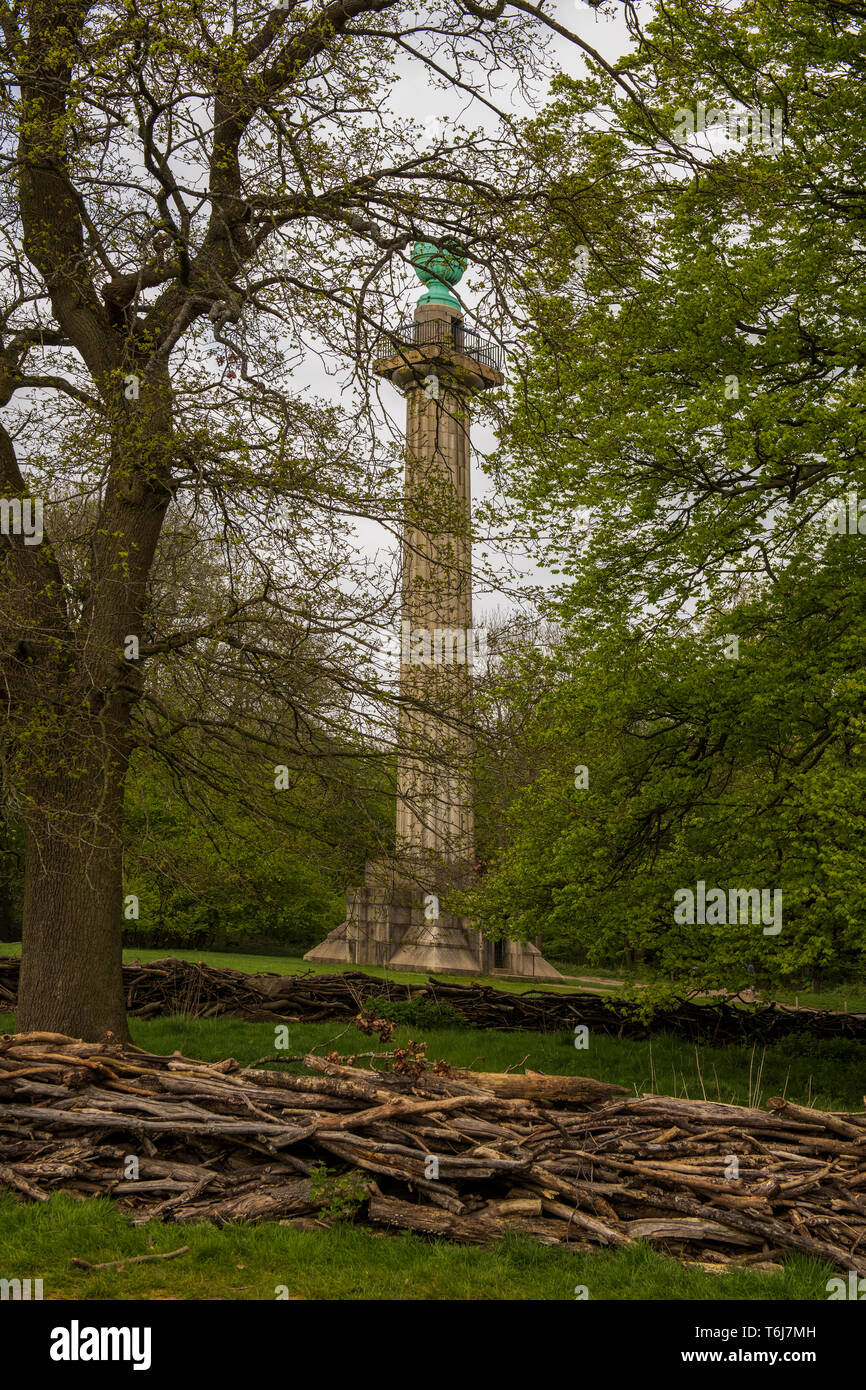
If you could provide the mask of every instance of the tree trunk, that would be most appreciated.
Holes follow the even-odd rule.
[[[63,581],[48,539],[35,555],[22,545],[7,551],[11,596],[0,589],[0,662],[5,654],[4,687],[11,692],[7,722],[26,835],[25,878],[18,1030],[57,1032],[96,1042],[110,1030],[122,1042],[128,1039],[122,978],[122,813],[125,776],[132,746],[131,717],[142,690],[142,659],[126,650],[130,636],[141,642],[149,576],[170,496],[168,481],[172,452],[169,388],[164,370],[153,377],[135,402],[114,403],[111,471],[92,538],[90,563],[80,611],[67,612]],[[6,469],[18,468],[10,440],[6,440]]]
[[[28,815],[21,968],[17,1030],[56,1032],[95,1042],[109,1030],[122,1042],[128,1039],[122,972],[122,877],[121,822],[123,776],[108,777],[93,773],[86,778],[57,779],[66,784],[52,790],[51,805],[42,804]]]

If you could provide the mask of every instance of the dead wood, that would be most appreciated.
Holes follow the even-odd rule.
[[[775,1003],[747,1005],[727,999],[684,1000],[659,1012],[649,1021],[642,1017],[639,1004],[590,993],[531,989],[518,993],[472,983],[456,984],[431,976],[425,986],[403,984],[357,972],[294,975],[270,973],[255,975],[169,957],[148,963],[135,962],[122,966],[127,1013],[138,1018],[165,1016],[211,1017],[223,1014],[253,1020],[290,1023],[353,1019],[367,1003],[381,999],[449,1005],[472,1027],[501,1030],[573,1031],[575,1024],[584,1024],[596,1033],[631,1039],[643,1039],[655,1031],[667,1031],[690,1041],[767,1044],[785,1036],[866,1039],[866,1014],[798,1008]],[[3,957],[0,961],[0,1002],[12,1012],[16,1007],[20,961]],[[38,1034],[32,1040],[47,1043],[57,1041],[57,1035]]]
[[[116,1268],[157,1260],[166,1260],[173,1259],[189,1252],[190,1246],[183,1246],[173,1251],[164,1253],[156,1253],[122,1259],[114,1261],[98,1263],[92,1263],[80,1258],[72,1257],[70,1261],[71,1265],[92,1271],[96,1271],[111,1268]]]
[[[114,1040],[86,1045],[54,1035],[6,1036],[0,1045],[0,1184],[22,1200],[45,1202],[55,1192],[109,1196],[134,1222],[272,1220],[313,1224],[349,1218],[383,1229],[403,1229],[478,1245],[519,1229],[544,1243],[576,1248],[629,1245],[639,1238],[693,1262],[742,1263],[744,1249],[762,1260],[789,1251],[807,1253],[842,1270],[866,1270],[866,1124],[861,1114],[829,1114],[773,1098],[769,1111],[668,1097],[627,1097],[621,1088],[589,1078],[437,1071],[396,1051],[375,1071],[312,1055],[305,1057],[306,1073],[241,1068],[233,1059],[212,1063],[121,1048]]]

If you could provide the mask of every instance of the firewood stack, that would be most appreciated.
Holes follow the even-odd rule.
[[[302,1073],[152,1055],[112,1041],[89,1045],[59,1035],[31,1033],[0,1038],[0,1185],[29,1200],[46,1201],[53,1192],[111,1196],[134,1221],[272,1219],[308,1225],[341,1219],[483,1244],[515,1229],[548,1244],[578,1248],[624,1246],[640,1238],[687,1259],[711,1265],[762,1263],[794,1250],[843,1270],[866,1271],[866,1114],[826,1114],[773,1098],[768,1111],[658,1096],[628,1097],[623,1089],[587,1078],[455,1072],[445,1063],[428,1064],[422,1043],[375,1056],[379,1071],[308,1054]]]
[[[122,967],[128,1014],[139,1019],[168,1016],[205,1017],[224,1015],[255,1021],[308,1023],[353,1018],[365,1002],[386,997],[392,1001],[451,1006],[468,1026],[499,1031],[569,1031],[581,1023],[597,1034],[641,1040],[659,1031],[712,1045],[743,1044],[767,1045],[789,1035],[828,1039],[842,1038],[866,1040],[866,1014],[790,1007],[773,1002],[745,1008],[726,1000],[682,1000],[645,1018],[636,1002],[610,1000],[596,993],[555,991],[538,989],[509,992],[474,983],[458,984],[430,976],[427,985],[410,985],[357,972],[300,975],[269,973],[255,975],[169,957],[145,964],[133,962]],[[14,1012],[17,996],[19,961],[0,957],[0,1010]]]

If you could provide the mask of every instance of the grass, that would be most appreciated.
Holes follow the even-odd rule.
[[[842,985],[835,988],[816,991],[802,991],[774,990],[774,997],[784,1003],[793,1004],[798,1000],[801,1007],[841,1011],[847,1010],[853,1013],[866,1012],[866,987],[859,983],[849,985]]]
[[[425,985],[430,977],[428,973],[389,970],[385,967],[373,965],[339,965],[308,961],[301,957],[208,951],[166,947],[161,949],[125,948],[122,955],[125,963],[154,961],[170,957],[192,962],[201,962],[214,967],[235,969],[246,973],[319,974],[363,973],[398,983]],[[447,982],[488,985],[509,992],[523,992],[529,989],[543,988],[558,992],[572,992],[581,987],[572,980],[561,985],[544,981],[518,980],[495,976],[437,973],[435,978]],[[0,943],[0,956],[21,956],[21,942]]]
[[[42,1278],[45,1299],[94,1300],[269,1300],[280,1297],[319,1300],[575,1300],[577,1286],[585,1287],[590,1300],[823,1300],[832,1270],[802,1256],[786,1259],[780,1272],[764,1274],[744,1269],[715,1275],[684,1266],[641,1243],[625,1251],[574,1254],[515,1236],[487,1248],[456,1246],[407,1234],[379,1236],[345,1224],[308,1232],[275,1223],[229,1225],[219,1229],[207,1224],[150,1224],[135,1228],[103,1197],[76,1201],[60,1194],[44,1205],[23,1205],[10,1195],[0,1193],[0,1269],[5,1277]],[[70,1266],[73,1256],[96,1263],[173,1250],[189,1244],[191,1252],[174,1260],[93,1272]]]
[[[410,1038],[427,1040],[429,1059],[443,1058],[455,1066],[494,1071],[525,1067],[550,1074],[588,1075],[626,1087],[633,1095],[645,1092],[760,1106],[772,1095],[784,1095],[798,1103],[825,1109],[860,1111],[863,1107],[862,1044],[852,1041],[807,1042],[802,1039],[786,1039],[764,1049],[742,1046],[718,1048],[690,1044],[665,1033],[643,1042],[591,1035],[588,1050],[576,1050],[570,1033],[505,1032],[397,1026],[394,1045],[404,1046]],[[178,1017],[131,1021],[132,1041],[149,1051],[165,1055],[177,1049],[186,1055],[212,1061],[232,1056],[245,1065],[274,1054],[275,1025],[221,1017],[198,1019]],[[338,1050],[343,1056],[387,1049],[348,1023],[332,1022],[288,1025],[288,1050],[291,1055]],[[0,1031],[13,1031],[14,1016],[0,1014]]]

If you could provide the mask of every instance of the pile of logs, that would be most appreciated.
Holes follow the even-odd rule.
[[[767,1110],[654,1096],[629,1097],[622,1089],[586,1078],[456,1072],[443,1062],[427,1063],[423,1043],[373,1056],[378,1070],[311,1055],[295,1060],[293,1072],[154,1055],[113,1042],[85,1044],[58,1035],[33,1033],[0,1038],[0,1187],[42,1203],[54,1192],[110,1196],[135,1222],[268,1219],[310,1226],[342,1219],[473,1243],[488,1243],[513,1230],[564,1247],[626,1246],[639,1239],[706,1266],[764,1263],[790,1251],[802,1252],[842,1270],[866,1271],[866,1114],[823,1113],[773,1098]]]
[[[514,993],[480,985],[461,985],[430,978],[427,986],[414,996],[451,1005],[474,1027],[497,1030],[572,1031],[576,1023],[587,1025],[591,1032],[638,1041],[659,1032],[668,1032],[689,1041],[703,1041],[712,1045],[751,1044],[765,1045],[789,1035],[866,1040],[866,1014],[795,1008],[773,1002],[755,1007],[716,999],[687,1001],[656,1010],[649,1021],[641,1015],[641,1004],[609,999],[597,994],[554,992],[537,989]]]
[[[866,1015],[794,1008],[772,1003],[755,1007],[716,1000],[688,1001],[657,1011],[648,1023],[635,1003],[615,1002],[590,992],[562,993],[535,989],[516,993],[474,984],[452,984],[430,976],[425,986],[403,984],[356,972],[299,975],[268,973],[256,975],[168,958],[147,964],[135,963],[123,966],[128,1012],[132,1017],[228,1015],[256,1021],[309,1022],[351,1019],[366,1001],[386,998],[396,1001],[418,1001],[452,1006],[468,1026],[492,1030],[571,1031],[577,1023],[587,1025],[591,1032],[628,1039],[642,1039],[663,1030],[690,1041],[721,1045],[736,1043],[766,1045],[788,1035],[866,1040]],[[0,958],[0,1010],[14,1011],[17,993],[18,960]]]
[[[143,1019],[161,1016],[209,1017],[228,1014],[247,1018],[270,1017],[269,1013],[262,1013],[264,999],[256,977],[237,970],[209,966],[203,962],[188,962],[169,957],[149,964],[135,963],[122,967],[128,1014]]]

